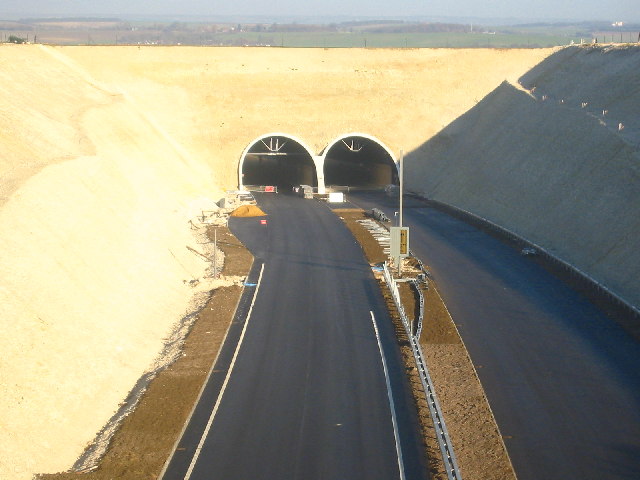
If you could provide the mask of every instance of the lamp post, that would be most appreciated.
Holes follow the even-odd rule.
[[[403,152],[401,149],[399,163],[399,196],[399,212],[395,212],[398,214],[398,225],[390,228],[390,250],[391,258],[395,261],[397,268],[397,273],[400,278],[401,274],[401,264],[402,258],[409,256],[409,229],[403,226],[403,191],[404,187],[403,172]]]
[[[400,193],[399,202],[399,227],[403,227],[403,167],[404,163],[403,158],[403,150],[400,150],[399,167],[400,172],[399,173],[399,189]]]

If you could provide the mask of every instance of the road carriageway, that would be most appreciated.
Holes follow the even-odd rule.
[[[585,298],[518,251],[480,230],[414,199],[405,203],[404,224],[411,227],[411,249],[418,257],[427,262],[476,368],[519,480],[633,480],[640,478],[640,344],[611,319],[606,316]],[[378,208],[391,218],[398,207],[398,201],[380,193],[349,193],[349,199],[357,206],[367,209]]]
[[[254,255],[255,263],[246,292],[258,288],[253,305],[245,298],[239,310],[250,311],[245,319],[235,318],[232,327],[241,340],[237,351],[220,354],[228,363],[214,366],[209,382],[219,386],[207,387],[166,468],[163,480],[242,479],[254,478],[269,479],[428,479],[415,408],[386,305],[360,247],[338,217],[323,205],[291,195],[257,195],[259,205],[268,214],[266,226],[256,219],[233,218],[229,227]],[[379,345],[372,321],[372,311],[378,328]],[[257,266],[263,264],[264,268],[259,282]],[[385,376],[382,357],[388,372]]]

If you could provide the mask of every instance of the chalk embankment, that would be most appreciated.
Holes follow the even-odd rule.
[[[207,264],[185,246],[200,250],[186,224],[204,206],[207,210],[223,189],[236,187],[238,159],[246,146],[261,135],[278,130],[299,137],[318,152],[341,134],[359,131],[377,137],[395,152],[413,150],[479,101],[506,78],[514,80],[549,55],[550,50],[435,49],[393,50],[136,47],[59,47],[1,45],[0,60],[0,350],[4,353],[0,365],[0,478],[14,480],[29,479],[33,473],[68,470],[162,349],[162,341],[189,307],[193,292],[184,282],[201,275]]]
[[[406,166],[408,188],[432,198],[467,210],[515,232],[582,270],[637,307],[640,303],[640,251],[637,244],[640,230],[640,46],[598,47],[567,47],[552,55],[521,78],[521,85],[505,82],[470,110],[408,156]]]
[[[0,91],[0,301],[1,310],[0,335],[0,479],[27,479],[37,472],[53,472],[68,469],[117,408],[145,369],[151,367],[173,325],[188,312],[194,292],[187,282],[203,275],[209,264],[188,250],[187,245],[202,251],[186,223],[203,207],[209,209],[216,194],[212,174],[205,165],[185,156],[117,91],[110,91],[36,46],[25,49],[1,46]]]

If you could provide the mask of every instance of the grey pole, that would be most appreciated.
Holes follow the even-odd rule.
[[[400,157],[399,161],[400,171],[399,188],[400,192],[399,207],[399,226],[402,227],[403,225],[403,164],[404,166],[403,157],[403,150],[400,150]]]
[[[403,150],[400,150],[399,166],[400,166],[399,190],[400,194],[399,203],[399,227],[403,227],[403,163]],[[401,266],[402,258],[400,253],[397,258],[397,267],[398,277],[402,277],[401,270]]]

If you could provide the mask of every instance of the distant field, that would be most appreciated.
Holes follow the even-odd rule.
[[[390,48],[451,47],[493,47],[497,48],[520,47],[549,47],[569,44],[573,41],[579,43],[581,38],[567,36],[535,34],[530,35],[514,34],[454,33],[408,33],[404,34],[388,33],[356,33],[298,32],[276,33],[243,32],[231,35],[227,34],[214,35],[214,42],[224,44],[240,40],[240,43],[292,47],[386,47]]]
[[[286,47],[309,47],[342,48],[357,47],[390,48],[523,48],[550,47],[580,43],[581,36],[567,34],[521,33],[400,33],[294,32],[251,32],[215,33],[190,30],[145,29],[127,30],[84,28],[58,28],[38,31],[1,31],[3,40],[10,35],[16,35],[38,43],[68,45],[158,44],[165,45],[256,45]],[[591,38],[581,37],[586,42],[590,42]]]
[[[103,18],[55,19],[36,19],[20,21],[0,21],[0,40],[8,41],[9,36],[16,36],[29,42],[60,45],[114,45],[118,44],[139,45],[275,46],[280,47],[355,48],[542,48],[584,43],[640,43],[640,24],[615,27],[607,22],[559,23],[492,26],[414,22],[350,22],[334,24],[301,24],[219,23],[164,21],[131,21]]]

